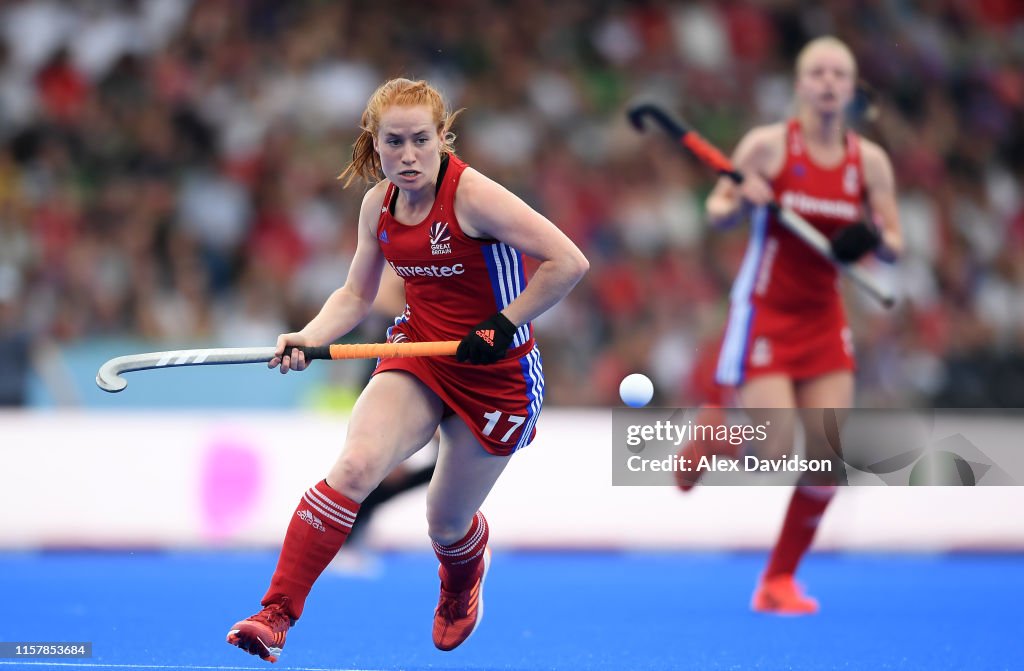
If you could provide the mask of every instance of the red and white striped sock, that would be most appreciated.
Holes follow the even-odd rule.
[[[291,617],[297,619],[301,616],[306,598],[313,584],[336,555],[348,536],[360,505],[330,487],[324,479],[308,490],[300,501],[288,527],[276,569],[273,575],[270,586],[261,603],[265,605],[284,602]]]
[[[781,532],[770,557],[769,562],[764,574],[766,578],[784,574],[794,574],[800,561],[811,545],[824,512],[835,493],[836,486],[810,486],[802,485],[795,487],[786,515]]]
[[[442,545],[433,541],[433,547],[441,565],[439,572],[443,588],[449,591],[460,591],[470,588],[477,578],[483,558],[484,551],[489,538],[489,528],[483,513],[478,510],[465,537],[450,545]]]

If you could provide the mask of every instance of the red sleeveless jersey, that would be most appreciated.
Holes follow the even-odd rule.
[[[764,207],[755,212],[749,244],[731,295],[733,303],[747,302],[752,305],[789,310],[820,307],[824,304],[838,304],[837,271],[833,265],[787,230]],[[839,229],[863,219],[865,192],[858,135],[847,131],[845,157],[837,166],[830,168],[818,167],[807,153],[799,123],[796,119],[789,121],[786,132],[786,158],[782,169],[771,185],[780,204],[800,215],[830,239]]]
[[[399,190],[392,182],[388,185],[377,228],[378,243],[389,265],[404,280],[407,304],[404,314],[395,322],[402,325],[401,331],[414,341],[460,340],[478,323],[507,306],[524,290],[527,284],[521,252],[494,239],[473,239],[463,232],[455,215],[454,204],[458,184],[467,164],[451,154],[442,164],[440,182],[432,208],[425,218],[414,225],[401,224],[392,215]],[[533,345],[532,323],[526,323],[518,329],[510,346],[509,357],[518,356]]]

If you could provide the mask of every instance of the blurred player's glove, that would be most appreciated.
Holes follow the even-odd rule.
[[[492,364],[502,359],[516,332],[516,326],[499,311],[493,315],[476,326],[462,340],[457,348],[456,357],[457,361],[462,362],[468,361],[474,364]]]
[[[857,261],[869,252],[877,248],[881,243],[881,237],[876,227],[865,222],[859,222],[840,229],[831,240],[831,249],[834,257],[840,262],[847,263]]]

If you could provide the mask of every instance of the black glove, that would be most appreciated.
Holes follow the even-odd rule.
[[[462,362],[468,361],[474,364],[492,364],[502,359],[516,332],[516,326],[500,312],[498,312],[476,326],[462,340],[457,348],[456,357],[457,361]]]
[[[833,256],[840,262],[847,263],[857,261],[869,252],[877,248],[881,243],[881,237],[876,227],[863,221],[843,227],[831,238],[831,248]]]

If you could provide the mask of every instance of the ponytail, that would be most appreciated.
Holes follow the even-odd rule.
[[[368,183],[379,181],[382,174],[382,169],[379,156],[374,148],[373,141],[374,134],[366,127],[367,113],[364,112],[360,133],[353,145],[351,161],[337,179],[344,180],[343,188],[348,188],[355,179],[359,178]]]

